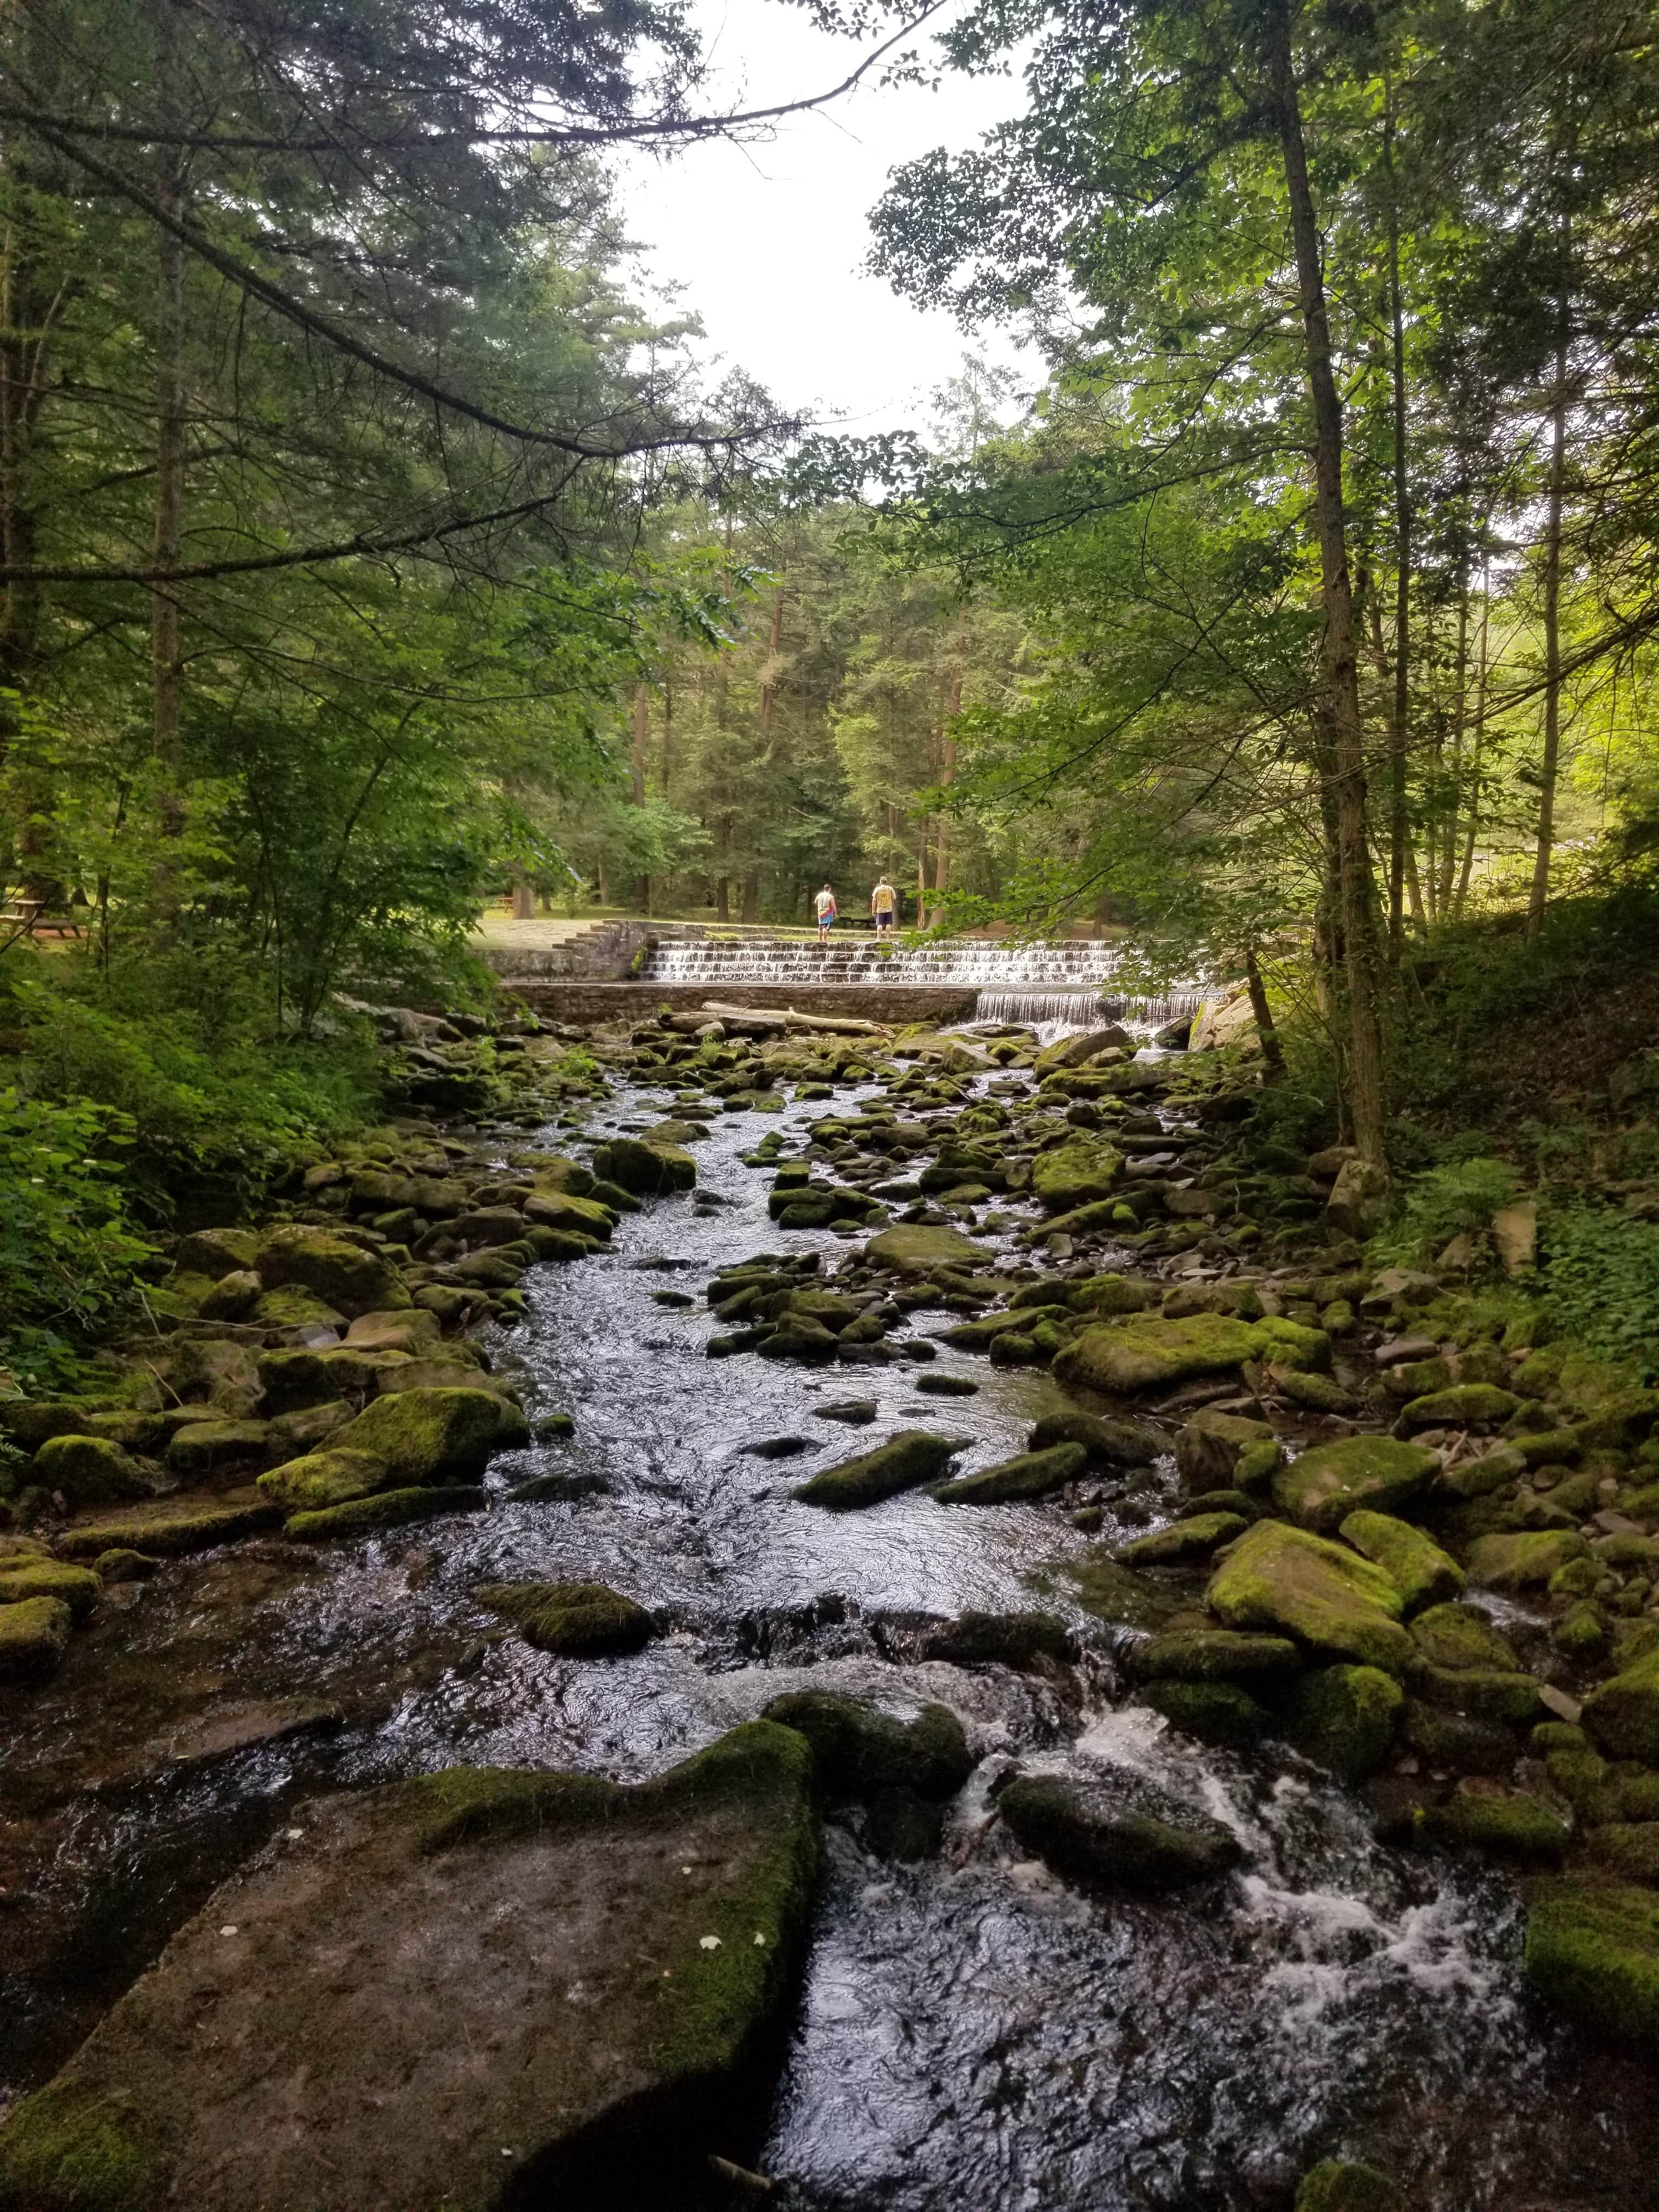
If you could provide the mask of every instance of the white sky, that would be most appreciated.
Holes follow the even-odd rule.
[[[966,336],[946,313],[918,310],[861,268],[872,242],[866,219],[895,166],[942,144],[958,150],[1024,104],[1018,79],[968,79],[951,73],[938,89],[861,86],[826,110],[786,120],[771,141],[741,146],[713,140],[665,161],[638,151],[624,156],[620,184],[631,234],[656,284],[680,286],[677,307],[702,315],[710,366],[742,368],[765,386],[780,406],[828,418],[854,435],[926,423],[930,393],[958,369],[968,345],[1016,368],[1024,386],[1040,381],[1041,362],[994,330]],[[763,106],[826,88],[848,75],[861,49],[817,32],[799,9],[776,0],[694,0],[692,11],[716,67],[710,106]]]

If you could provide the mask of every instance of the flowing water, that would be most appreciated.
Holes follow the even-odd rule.
[[[788,1689],[809,1684],[870,1696],[898,1711],[940,1698],[962,1713],[980,1759],[935,1861],[896,1866],[866,1850],[854,1814],[830,1822],[814,1945],[759,2164],[793,2212],[1101,2212],[1282,2208],[1314,2158],[1368,2154],[1411,2184],[1419,2212],[1634,2212],[1656,2202],[1650,2087],[1641,2069],[1591,2051],[1528,2008],[1517,1979],[1520,1909],[1512,1887],[1460,1862],[1378,1845],[1356,1801],[1309,1770],[1195,1747],[1117,1696],[1112,1636],[1043,1571],[1085,1543],[1058,1512],[1040,1507],[942,1508],[919,1493],[842,1516],[795,1504],[794,1484],[896,1426],[924,1423],[971,1437],[963,1471],[1013,1451],[1058,1386],[945,1351],[935,1364],[981,1384],[970,1400],[918,1399],[907,1365],[816,1370],[702,1353],[711,1323],[700,1293],[714,1266],[760,1249],[845,1251],[831,1232],[781,1232],[765,1217],[766,1178],[738,1160],[759,1128],[793,1132],[847,1101],[720,1118],[699,1149],[702,1191],[625,1218],[609,1255],[529,1275],[530,1318],[495,1350],[537,1413],[570,1411],[576,1434],[497,1462],[491,1510],[317,1557],[274,1541],[169,1567],[152,1584],[119,1589],[12,1735],[0,1934],[0,2081],[15,2088],[42,2079],[219,1879],[311,1795],[464,1760],[596,1770],[625,1781],[658,1771]],[[1022,1856],[993,1816],[990,1790],[1015,1762],[1030,1771],[1133,1766],[1232,1827],[1246,1849],[1242,1873],[1186,1899],[1084,1898]],[[634,1657],[566,1662],[500,1634],[467,1595],[483,1579],[599,1578],[658,1609],[669,1632]],[[1070,1676],[960,1668],[917,1656],[929,1620],[1040,1602],[1073,1619],[1085,1650]],[[562,1502],[507,1503],[506,1488],[536,1473],[573,1477]],[[877,1424],[849,1430],[823,1409],[854,1395],[878,1401]],[[257,1716],[243,1750],[201,1722],[204,1712]],[[603,1127],[649,1119],[654,1105],[622,1085]],[[784,1435],[804,1440],[792,1457],[759,1457],[748,1448]]]

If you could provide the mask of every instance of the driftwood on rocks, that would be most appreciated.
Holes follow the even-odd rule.
[[[705,1001],[702,1012],[731,1027],[746,1026],[775,1033],[794,1029],[815,1032],[886,1037],[892,1034],[890,1028],[854,1017],[806,1015],[791,1007],[780,1012],[738,1006],[714,1001]]]

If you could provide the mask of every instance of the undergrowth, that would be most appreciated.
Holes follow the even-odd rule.
[[[1570,1340],[1575,1346],[1600,1358],[1631,1364],[1646,1385],[1659,1382],[1659,1224],[1626,1217],[1607,1206],[1585,1203],[1551,1209],[1540,1224],[1545,1310],[1553,1340]]]

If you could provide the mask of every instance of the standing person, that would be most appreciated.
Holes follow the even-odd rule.
[[[818,940],[821,945],[827,942],[831,927],[838,917],[836,898],[831,887],[827,882],[815,898],[815,909],[818,931]]]
[[[896,892],[884,873],[872,891],[871,909],[878,939],[890,936],[894,924],[896,904]]]

